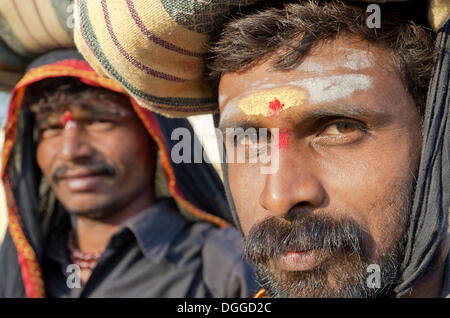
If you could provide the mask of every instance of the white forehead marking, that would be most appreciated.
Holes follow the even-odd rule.
[[[345,74],[343,75],[339,75],[324,77],[317,77],[309,78],[297,81],[293,81],[280,84],[268,84],[254,88],[257,90],[266,89],[281,86],[298,86],[308,91],[309,95],[309,103],[316,104],[326,101],[335,101],[341,99],[350,97],[355,91],[369,89],[372,85],[372,81],[369,76],[362,74]]]
[[[304,62],[299,66],[299,69],[305,72],[317,72],[319,73],[330,70],[334,70],[336,67],[336,65],[329,64],[325,65],[320,63],[309,61],[311,60],[308,60]]]
[[[239,114],[241,112],[239,108],[240,107],[237,107],[237,103],[240,98],[240,96],[237,96],[228,102],[226,105],[230,105],[231,106],[232,104],[236,105],[236,107],[225,107],[221,113],[220,116],[220,120],[228,120],[231,116],[232,118],[235,114]]]
[[[369,76],[361,74],[345,74],[332,76],[309,78],[297,81],[293,81],[281,84],[266,84],[259,86],[259,84],[269,81],[272,78],[268,76],[261,81],[256,81],[251,85],[252,91],[266,89],[281,86],[298,86],[308,91],[309,95],[309,103],[316,104],[327,101],[331,102],[350,97],[355,91],[366,90],[372,87],[372,81]],[[333,63],[319,63],[308,60],[308,59],[299,66],[299,70],[306,72],[311,72],[322,73],[334,70],[339,67],[345,68],[354,71],[362,70],[374,66],[373,56],[369,51],[350,48],[340,48],[339,50],[348,53]],[[239,107],[226,107],[221,114],[221,119],[226,119],[240,112]],[[236,104],[242,98],[238,95],[226,104]],[[227,97],[223,92],[218,99],[221,106]]]
[[[326,102],[332,102],[347,98],[349,98],[354,92],[367,90],[372,87],[372,80],[369,76],[362,74],[345,74],[333,76],[309,78],[297,81],[293,81],[279,84],[266,84],[256,88],[252,92],[260,90],[283,86],[297,86],[308,91],[309,95],[308,103],[315,104]],[[243,97],[240,95],[227,102],[227,106],[235,105],[235,107],[225,107],[223,112],[221,114],[221,119],[225,120],[241,112],[237,105],[238,101]]]
[[[224,93],[222,93],[219,95],[219,99],[218,102],[219,100],[219,105],[222,105],[224,102],[228,97],[228,95]]]
[[[299,66],[299,70],[306,72],[315,72],[320,73],[334,70],[339,67],[345,68],[356,71],[365,69],[374,66],[373,58],[371,53],[367,51],[347,48],[343,48],[338,51],[346,51],[345,55],[341,57],[337,60],[329,63],[322,63],[314,62],[308,59]]]
[[[321,77],[311,78],[287,83],[287,85],[299,86],[307,90],[310,96],[309,103],[316,104],[327,101],[335,101],[350,97],[355,91],[366,90],[372,86],[372,81],[369,76],[361,74],[347,74],[343,75],[339,75],[326,77]]]
[[[71,129],[76,128],[77,126],[77,125],[76,121],[72,120],[68,120],[70,121],[67,121],[64,127],[64,128],[68,130]]]
[[[354,70],[360,70],[368,68],[373,66],[374,65],[372,56],[369,52],[355,49],[350,49],[346,48],[348,49],[341,49],[348,52],[350,54],[347,54],[343,62],[343,66],[346,68]]]

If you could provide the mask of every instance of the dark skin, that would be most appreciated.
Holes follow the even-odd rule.
[[[394,195],[407,184],[411,184],[420,160],[421,134],[421,119],[414,101],[394,69],[385,62],[392,60],[390,53],[380,47],[372,47],[356,38],[342,36],[332,42],[321,45],[304,60],[303,65],[288,71],[273,71],[270,60],[264,61],[247,71],[223,74],[219,86],[221,120],[219,128],[236,127],[255,127],[288,129],[290,133],[288,144],[279,149],[279,169],[273,174],[260,174],[261,163],[228,163],[229,183],[243,231],[246,236],[253,226],[272,216],[287,220],[296,208],[304,214],[322,214],[335,217],[344,216],[354,221],[366,234],[364,245],[368,257],[374,264],[387,249],[398,241],[406,226],[402,221],[405,213],[393,207],[401,206],[402,200]],[[441,253],[436,266],[414,289],[411,296],[439,297],[443,278],[443,262],[448,252],[448,240],[444,240]],[[260,114],[239,102],[251,100],[251,94],[259,97],[267,91],[267,101],[273,100],[273,91],[278,93],[288,91],[293,94],[283,93],[279,100],[287,105],[292,94],[299,97],[296,105],[269,115]],[[314,251],[309,255],[308,262],[304,263],[296,250],[268,266],[272,272],[308,270],[320,265],[321,259],[314,260]],[[340,79],[332,83],[326,81],[333,76]],[[226,142],[227,151],[236,144]],[[243,146],[247,149],[256,145],[251,142]]]
[[[129,102],[91,98],[78,105],[57,107],[55,111],[36,113],[36,123],[40,136],[37,151],[37,161],[39,166],[59,200],[69,212],[76,216],[76,234],[78,246],[81,251],[89,253],[103,251],[112,235],[121,227],[123,221],[139,213],[154,203],[154,176],[157,148]],[[82,281],[86,282],[90,274],[90,270],[83,270],[81,274]]]

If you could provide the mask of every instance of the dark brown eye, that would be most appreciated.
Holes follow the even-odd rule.
[[[329,123],[314,139],[317,144],[333,146],[334,145],[340,145],[351,144],[360,140],[366,135],[367,131],[366,126],[362,123],[356,121],[346,120],[342,120]]]
[[[349,122],[339,122],[328,126],[321,134],[322,135],[335,135],[350,134],[359,131],[360,129],[356,124]]]
[[[61,125],[56,125],[50,125],[39,129],[39,133],[40,137],[44,139],[49,138],[55,137],[59,135],[62,129]]]
[[[110,129],[114,127],[114,123],[112,121],[105,119],[96,119],[91,121],[86,125],[86,129],[90,131],[105,131]]]

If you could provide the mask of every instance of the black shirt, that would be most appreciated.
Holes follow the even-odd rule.
[[[43,272],[47,296],[53,297],[252,297],[256,291],[257,287],[252,267],[242,259],[242,245],[240,233],[234,228],[230,227],[219,229],[208,223],[202,222],[188,222],[179,212],[172,199],[164,199],[124,223],[123,227],[114,234],[85,285],[79,287],[66,251],[67,233],[71,222],[66,222],[59,230],[51,235],[44,253]]]

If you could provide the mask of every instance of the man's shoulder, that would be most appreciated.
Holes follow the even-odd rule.
[[[186,219],[181,214],[177,218],[177,222],[184,224],[172,242],[172,248],[175,250],[181,250],[186,249],[202,251],[207,248],[215,247],[221,249],[226,247],[231,243],[236,245],[236,240],[240,240],[239,232],[234,233],[235,228],[219,228],[214,225],[213,224],[201,221],[193,221]],[[240,245],[237,249],[240,251]]]
[[[249,263],[244,260],[242,238],[240,232],[234,227],[230,226],[223,228],[219,228],[210,223],[199,221],[193,221],[186,218],[172,205],[164,208],[164,213],[169,214],[164,217],[165,221],[158,225],[164,224],[165,232],[160,235],[166,237],[164,244],[168,250],[165,256],[167,261],[176,267],[196,271],[201,271],[201,279],[214,297],[252,297],[256,291],[257,286],[253,268]]]
[[[242,259],[242,239],[241,235],[237,229],[231,226],[219,228],[212,224],[205,222],[190,222],[186,220],[183,228],[179,233],[174,241],[174,245],[186,243],[190,245],[195,245],[201,250],[203,255],[211,255],[218,254],[227,256],[228,259],[236,260],[237,259]],[[193,246],[188,247],[192,248]]]
[[[201,222],[194,222],[187,225],[174,243],[171,255],[185,255],[180,259],[186,259],[186,254],[196,258],[201,263],[202,273],[202,279],[214,297],[222,298],[235,297],[252,297],[257,290],[257,285],[253,267],[244,259],[243,254],[242,238],[240,232],[235,228],[231,226],[223,228],[218,228],[209,223]]]
[[[212,292],[215,297],[252,297],[256,292],[258,287],[253,267],[245,260],[243,252],[243,242],[241,234],[236,228],[230,226],[225,228],[212,231],[208,237],[202,250],[203,268],[203,277],[208,287]]]

